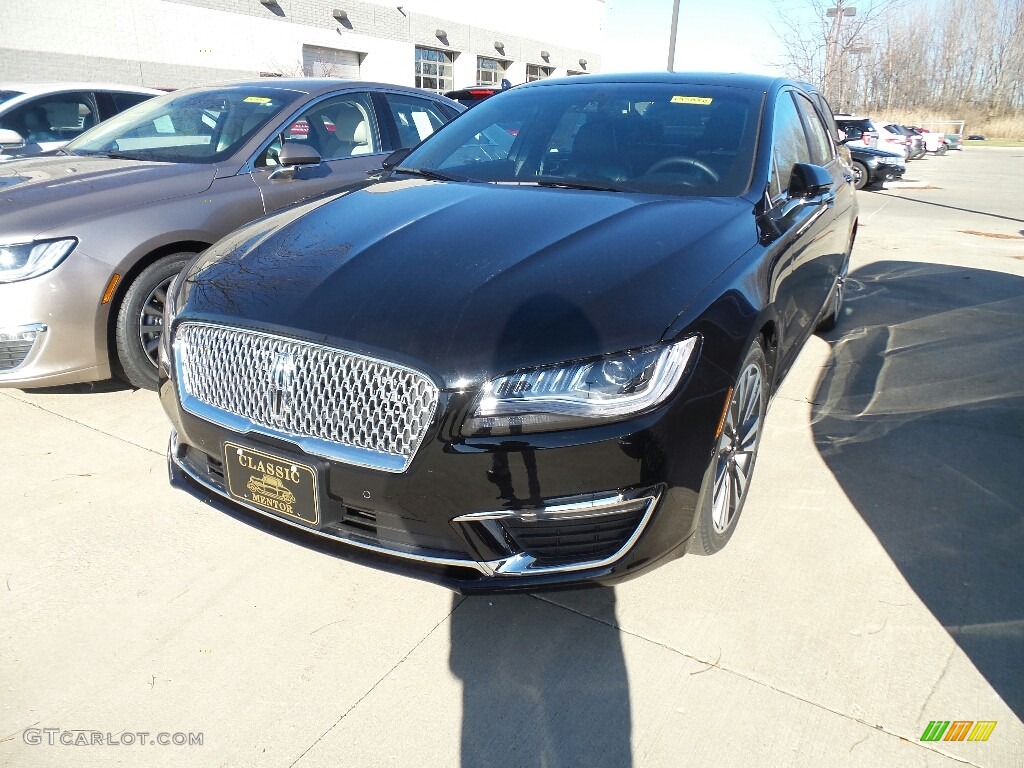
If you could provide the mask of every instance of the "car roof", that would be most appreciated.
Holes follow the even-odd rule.
[[[180,90],[193,91],[207,89],[238,89],[255,88],[285,90],[315,95],[331,92],[340,88],[350,87],[373,90],[394,90],[427,97],[435,97],[444,100],[443,96],[430,91],[412,87],[387,83],[339,78],[311,77],[309,78],[259,78],[248,80],[238,80],[213,82]]]
[[[783,77],[737,73],[705,72],[643,72],[639,73],[594,74],[559,78],[547,78],[517,86],[516,89],[562,85],[569,83],[655,83],[700,85],[741,88],[766,91],[777,85],[788,84],[800,87],[798,82]]]
[[[157,89],[134,85],[99,82],[86,83],[82,82],[14,82],[0,81],[0,90],[7,91],[16,91],[28,95],[36,95],[66,91],[95,90],[129,92],[158,95],[165,92]]]

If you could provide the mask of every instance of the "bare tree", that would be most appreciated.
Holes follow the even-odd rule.
[[[887,12],[903,4],[903,0],[861,0],[855,3],[850,0],[806,0],[804,12],[794,12],[781,4],[781,0],[775,0],[777,23],[772,28],[783,43],[785,49],[783,65],[792,75],[820,87],[833,104],[842,104],[859,83],[863,69],[862,54],[870,48],[873,38],[884,24]]]
[[[836,109],[961,116],[971,119],[977,127],[996,120],[1024,134],[1024,4],[1024,0],[976,0],[966,13],[964,4],[950,1],[914,5],[900,0],[853,0],[804,0],[804,13],[796,13],[776,2],[778,22],[774,29],[786,48],[784,64],[790,74],[819,86]]]

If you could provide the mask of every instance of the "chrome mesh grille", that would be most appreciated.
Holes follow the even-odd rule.
[[[174,335],[184,407],[191,398],[211,408],[236,416],[274,432],[402,459],[399,465],[386,468],[404,470],[414,455],[433,416],[438,401],[438,390],[428,378],[412,370],[331,348],[239,329],[194,323],[183,323]],[[282,408],[280,396],[273,386],[275,362],[289,355],[290,371],[286,408]],[[374,461],[358,460],[353,463],[374,465]]]

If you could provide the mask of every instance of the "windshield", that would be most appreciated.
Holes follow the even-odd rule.
[[[257,88],[206,89],[171,94],[149,100],[118,115],[94,128],[66,146],[65,151],[78,155],[103,155],[162,162],[213,163],[230,157],[270,120],[295,102],[298,93],[279,89]]]
[[[18,96],[23,95],[22,92],[15,91],[9,90],[0,90],[0,105]]]
[[[436,171],[449,178],[488,182],[553,185],[681,195],[734,196],[746,191],[751,179],[762,94],[744,89],[681,84],[622,83],[587,83],[571,82],[508,90],[486,100],[438,132],[402,161],[397,171]]]

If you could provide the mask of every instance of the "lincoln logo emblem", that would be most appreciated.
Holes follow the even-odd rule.
[[[295,367],[293,355],[289,352],[276,352],[270,370],[270,416],[273,421],[279,424],[283,422],[292,409],[293,397],[292,387],[294,378]]]

